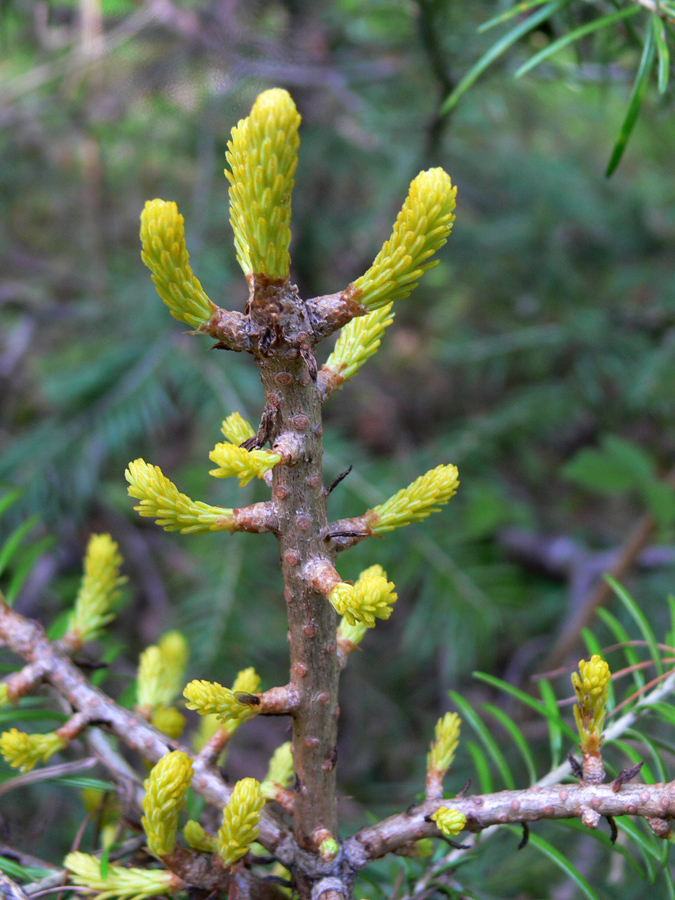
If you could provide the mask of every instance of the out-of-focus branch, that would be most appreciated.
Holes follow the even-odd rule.
[[[232,790],[214,769],[203,760],[193,756],[188,749],[169,739],[139,717],[121,707],[89,682],[60,648],[48,639],[39,623],[24,618],[0,600],[0,638],[11,650],[29,663],[40,661],[44,667],[44,681],[52,685],[74,708],[112,732],[121,741],[153,764],[170,751],[177,749],[193,757],[194,773],[192,788],[209,802],[219,808],[223,808],[229,800]],[[266,810],[261,818],[259,841],[282,861],[293,859],[293,838],[272,813]]]

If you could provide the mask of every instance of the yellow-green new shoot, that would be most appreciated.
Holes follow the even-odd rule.
[[[228,441],[236,445],[240,445],[245,441],[254,436],[255,432],[250,423],[243,418],[238,412],[234,412],[223,421],[221,428],[222,433]]]
[[[148,841],[148,847],[153,854],[159,858],[171,854],[175,846],[179,812],[183,804],[192,779],[193,772],[192,761],[186,754],[180,751],[174,751],[163,756],[154,767],[144,785],[146,793],[142,802],[143,810],[142,825]]]
[[[261,812],[265,802],[261,793],[259,784],[254,778],[245,778],[235,785],[230,799],[223,813],[222,823],[217,836],[217,852],[226,866],[233,865],[248,852],[249,847],[258,837]]]
[[[230,219],[234,234],[237,259],[245,274],[263,274],[273,281],[288,278],[290,233],[291,197],[298,157],[300,116],[289,94],[283,89],[271,89],[259,95],[248,117],[240,121],[233,130],[226,157],[231,170],[224,173],[230,182]]]
[[[113,864],[108,864],[104,877],[100,858],[79,852],[72,852],[65,857],[64,866],[70,872],[69,881],[74,884],[85,887],[96,894],[97,900],[112,900],[116,898],[123,900],[146,900],[150,897],[176,893],[187,886],[175,875],[168,870],[140,868],[127,868]]]
[[[205,852],[215,852],[217,848],[217,841],[215,836],[208,834],[200,823],[194,820],[189,820],[184,827],[183,832],[185,838],[190,847],[198,851]]]
[[[431,745],[427,760],[427,771],[437,772],[441,778],[447,771],[453,761],[459,740],[461,720],[458,714],[449,712],[439,719],[435,727],[435,738]]]
[[[456,203],[456,189],[452,186],[450,177],[439,167],[422,172],[412,181],[407,198],[397,218],[391,237],[383,246],[369,270],[354,283],[355,299],[370,310],[374,310],[390,302],[406,297],[416,286],[423,273],[438,263],[428,259],[446,243],[455,218],[453,214]]]
[[[68,745],[68,741],[55,732],[44,734],[28,734],[13,728],[0,735],[0,752],[9,765],[24,772],[32,770],[37,763],[47,761],[54,755]]]
[[[146,463],[142,458],[130,463],[124,475],[130,486],[128,490],[129,495],[141,501],[140,505],[133,507],[141,516],[155,518],[158,524],[167,531],[178,530],[182,533],[204,533],[214,531],[232,531],[236,527],[232,509],[211,506],[200,501],[194,501],[184,494],[164,475],[159,467]]]
[[[142,260],[152,273],[152,279],[160,297],[169,308],[172,316],[195,329],[210,319],[217,308],[204,292],[189,263],[189,255],[186,247],[183,216],[179,214],[176,203],[157,199],[146,202],[141,218]]]
[[[283,788],[287,788],[290,784],[293,778],[293,765],[292,746],[290,741],[282,744],[275,751],[270,761],[267,774],[261,785],[261,791],[264,798],[270,800],[275,799],[276,792],[279,787]]]
[[[96,639],[114,618],[111,609],[119,598],[119,587],[126,579],[120,576],[120,567],[123,561],[116,544],[108,533],[90,536],[84,560],[84,573],[74,606],[69,618],[66,635],[69,641],[80,646],[85,643]]]
[[[187,645],[183,636],[177,630],[165,634],[157,644],[149,647],[140,655],[137,686],[137,706],[146,714],[158,707],[168,707],[180,692],[188,656]]]
[[[425,519],[430,513],[438,511],[438,507],[446,503],[455,493],[459,484],[457,468],[453,465],[441,465],[421,476],[408,486],[395,494],[384,503],[368,511],[364,516],[375,535]]]
[[[187,685],[183,693],[187,701],[186,708],[197,711],[201,715],[216,715],[221,723],[233,724],[242,722],[256,714],[257,707],[238,702],[234,691],[219,684],[202,680],[194,680]],[[243,693],[253,693],[251,690]]]
[[[325,365],[344,381],[349,381],[379,348],[385,330],[393,321],[392,303],[388,303],[366,315],[354,318],[342,328],[336,344]]]
[[[239,481],[239,487],[243,487],[255,477],[260,479],[280,462],[282,456],[267,450],[247,450],[234,443],[218,443],[208,456],[219,467],[209,471],[212,476],[219,478],[237,477]]]
[[[397,599],[397,595],[394,591],[395,585],[388,581],[380,566],[363,572],[355,584],[351,585],[344,582],[337,584],[331,592],[328,598],[338,614],[343,615],[350,624],[360,622],[371,628],[375,626],[375,619],[388,619],[391,614],[393,605]],[[380,571],[370,574],[375,568]]]
[[[465,828],[466,822],[466,816],[457,810],[446,807],[440,807],[430,817],[436,824],[440,832],[449,838],[460,833]]]
[[[579,674],[573,673],[571,677],[577,700],[573,710],[580,736],[582,751],[590,754],[597,753],[602,743],[602,730],[606,713],[606,707],[610,674],[609,665],[596,653],[590,661],[580,660],[579,665]]]

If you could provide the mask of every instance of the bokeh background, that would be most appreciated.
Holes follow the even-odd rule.
[[[610,180],[603,174],[625,111],[639,54],[621,30],[585,57],[583,44],[569,48],[531,75],[514,80],[513,70],[551,37],[549,22],[517,45],[464,96],[450,115],[439,116],[440,103],[496,37],[477,26],[509,3],[434,0],[1,0],[0,22],[0,482],[23,493],[0,518],[3,540],[15,538],[3,581],[22,613],[56,623],[76,593],[86,539],[94,531],[110,531],[126,559],[125,609],[99,651],[110,664],[102,685],[131,704],[138,652],[170,628],[181,628],[193,648],[189,676],[230,681],[241,667],[255,664],[266,688],[286,680],[285,613],[273,537],[172,536],[134,514],[123,476],[127,462],[140,456],[156,464],[189,495],[225,506],[264,498],[261,484],[244,489],[210,478],[208,456],[223,417],[236,409],[256,422],[263,396],[252,360],[209,349],[208,340],[184,334],[162,305],[139,258],[139,215],[146,198],[175,199],[183,215],[195,272],[218,305],[243,309],[247,287],[235,261],[223,169],[228,135],[261,90],[277,85],[290,90],[304,119],[293,209],[292,273],[304,297],[341,289],[365,270],[389,232],[410,180],[423,168],[442,164],[458,186],[457,222],[439,263],[398,311],[380,352],[326,408],[326,481],[354,466],[330,500],[334,518],[359,513],[442,461],[459,465],[462,488],[443,513],[377,542],[364,543],[339,560],[346,579],[376,561],[384,565],[400,593],[395,615],[369,635],[344,672],[341,694],[340,776],[346,827],[409,804],[422,787],[426,750],[437,715],[452,707],[449,688],[472,701],[506,702],[471,674],[482,669],[533,691],[530,674],[551,668],[551,649],[634,531],[655,515],[623,580],[660,635],[667,631],[675,558],[673,489],[663,482],[675,458],[675,129],[669,97],[650,90],[622,163]],[[70,837],[55,824],[83,815],[71,791],[54,786],[48,806],[37,789],[9,794],[4,837],[42,851],[68,848]],[[285,737],[283,723],[257,722],[240,731],[225,764],[230,775],[263,774],[269,753]],[[482,896],[541,896],[540,862],[518,865],[507,840],[502,863],[480,875]],[[461,749],[453,778],[456,791],[472,772],[470,754]],[[534,749],[543,734],[536,722],[523,722]],[[551,895],[573,897],[550,876]],[[597,624],[599,643],[612,642]]]

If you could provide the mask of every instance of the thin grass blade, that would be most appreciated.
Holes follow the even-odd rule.
[[[654,60],[656,42],[653,21],[651,19],[645,41],[642,55],[629,101],[627,111],[605,173],[606,177],[610,177],[616,169],[623,155],[626,146],[637,120],[649,79]]]
[[[505,758],[496,741],[480,718],[467,701],[456,692],[450,690],[449,695],[460,710],[464,719],[469,723],[479,738],[488,755],[498,769],[507,789],[515,790],[515,781]]]
[[[529,843],[538,849],[542,854],[546,856],[556,865],[573,881],[588,900],[599,900],[599,896],[577,868],[571,862],[567,857],[551,844],[536,834],[530,834]]]
[[[453,108],[461,97],[495,61],[523,36],[528,33],[551,16],[559,11],[569,4],[572,0],[556,0],[550,2],[512,29],[492,46],[465,75],[443,103],[439,111],[440,115],[445,115]]]
[[[637,5],[623,9],[616,12],[592,21],[562,36],[532,57],[515,72],[515,77],[518,78],[528,72],[555,53],[577,40],[600,29],[610,26],[616,22],[627,18],[639,12],[641,8]]]
[[[612,576],[606,575],[606,580],[625,607],[638,626],[645,641],[647,642],[651,656],[658,674],[663,674],[663,668],[660,651],[658,645],[655,635],[644,614],[635,601],[625,589]]]

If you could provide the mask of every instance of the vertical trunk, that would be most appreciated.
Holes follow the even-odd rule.
[[[266,397],[266,409],[276,409],[276,421],[271,438],[273,442],[286,435],[301,439],[304,446],[296,465],[275,467],[273,479],[273,496],[278,510],[281,562],[289,621],[290,661],[290,680],[300,700],[293,721],[293,748],[295,771],[295,835],[300,848],[314,852],[327,835],[337,836],[336,793],[336,761],[338,666],[336,647],[337,616],[326,599],[309,588],[302,574],[308,563],[319,558],[333,559],[333,555],[321,536],[328,523],[325,498],[323,490],[321,405],[316,383],[298,350],[292,348],[283,355],[259,360]]]

